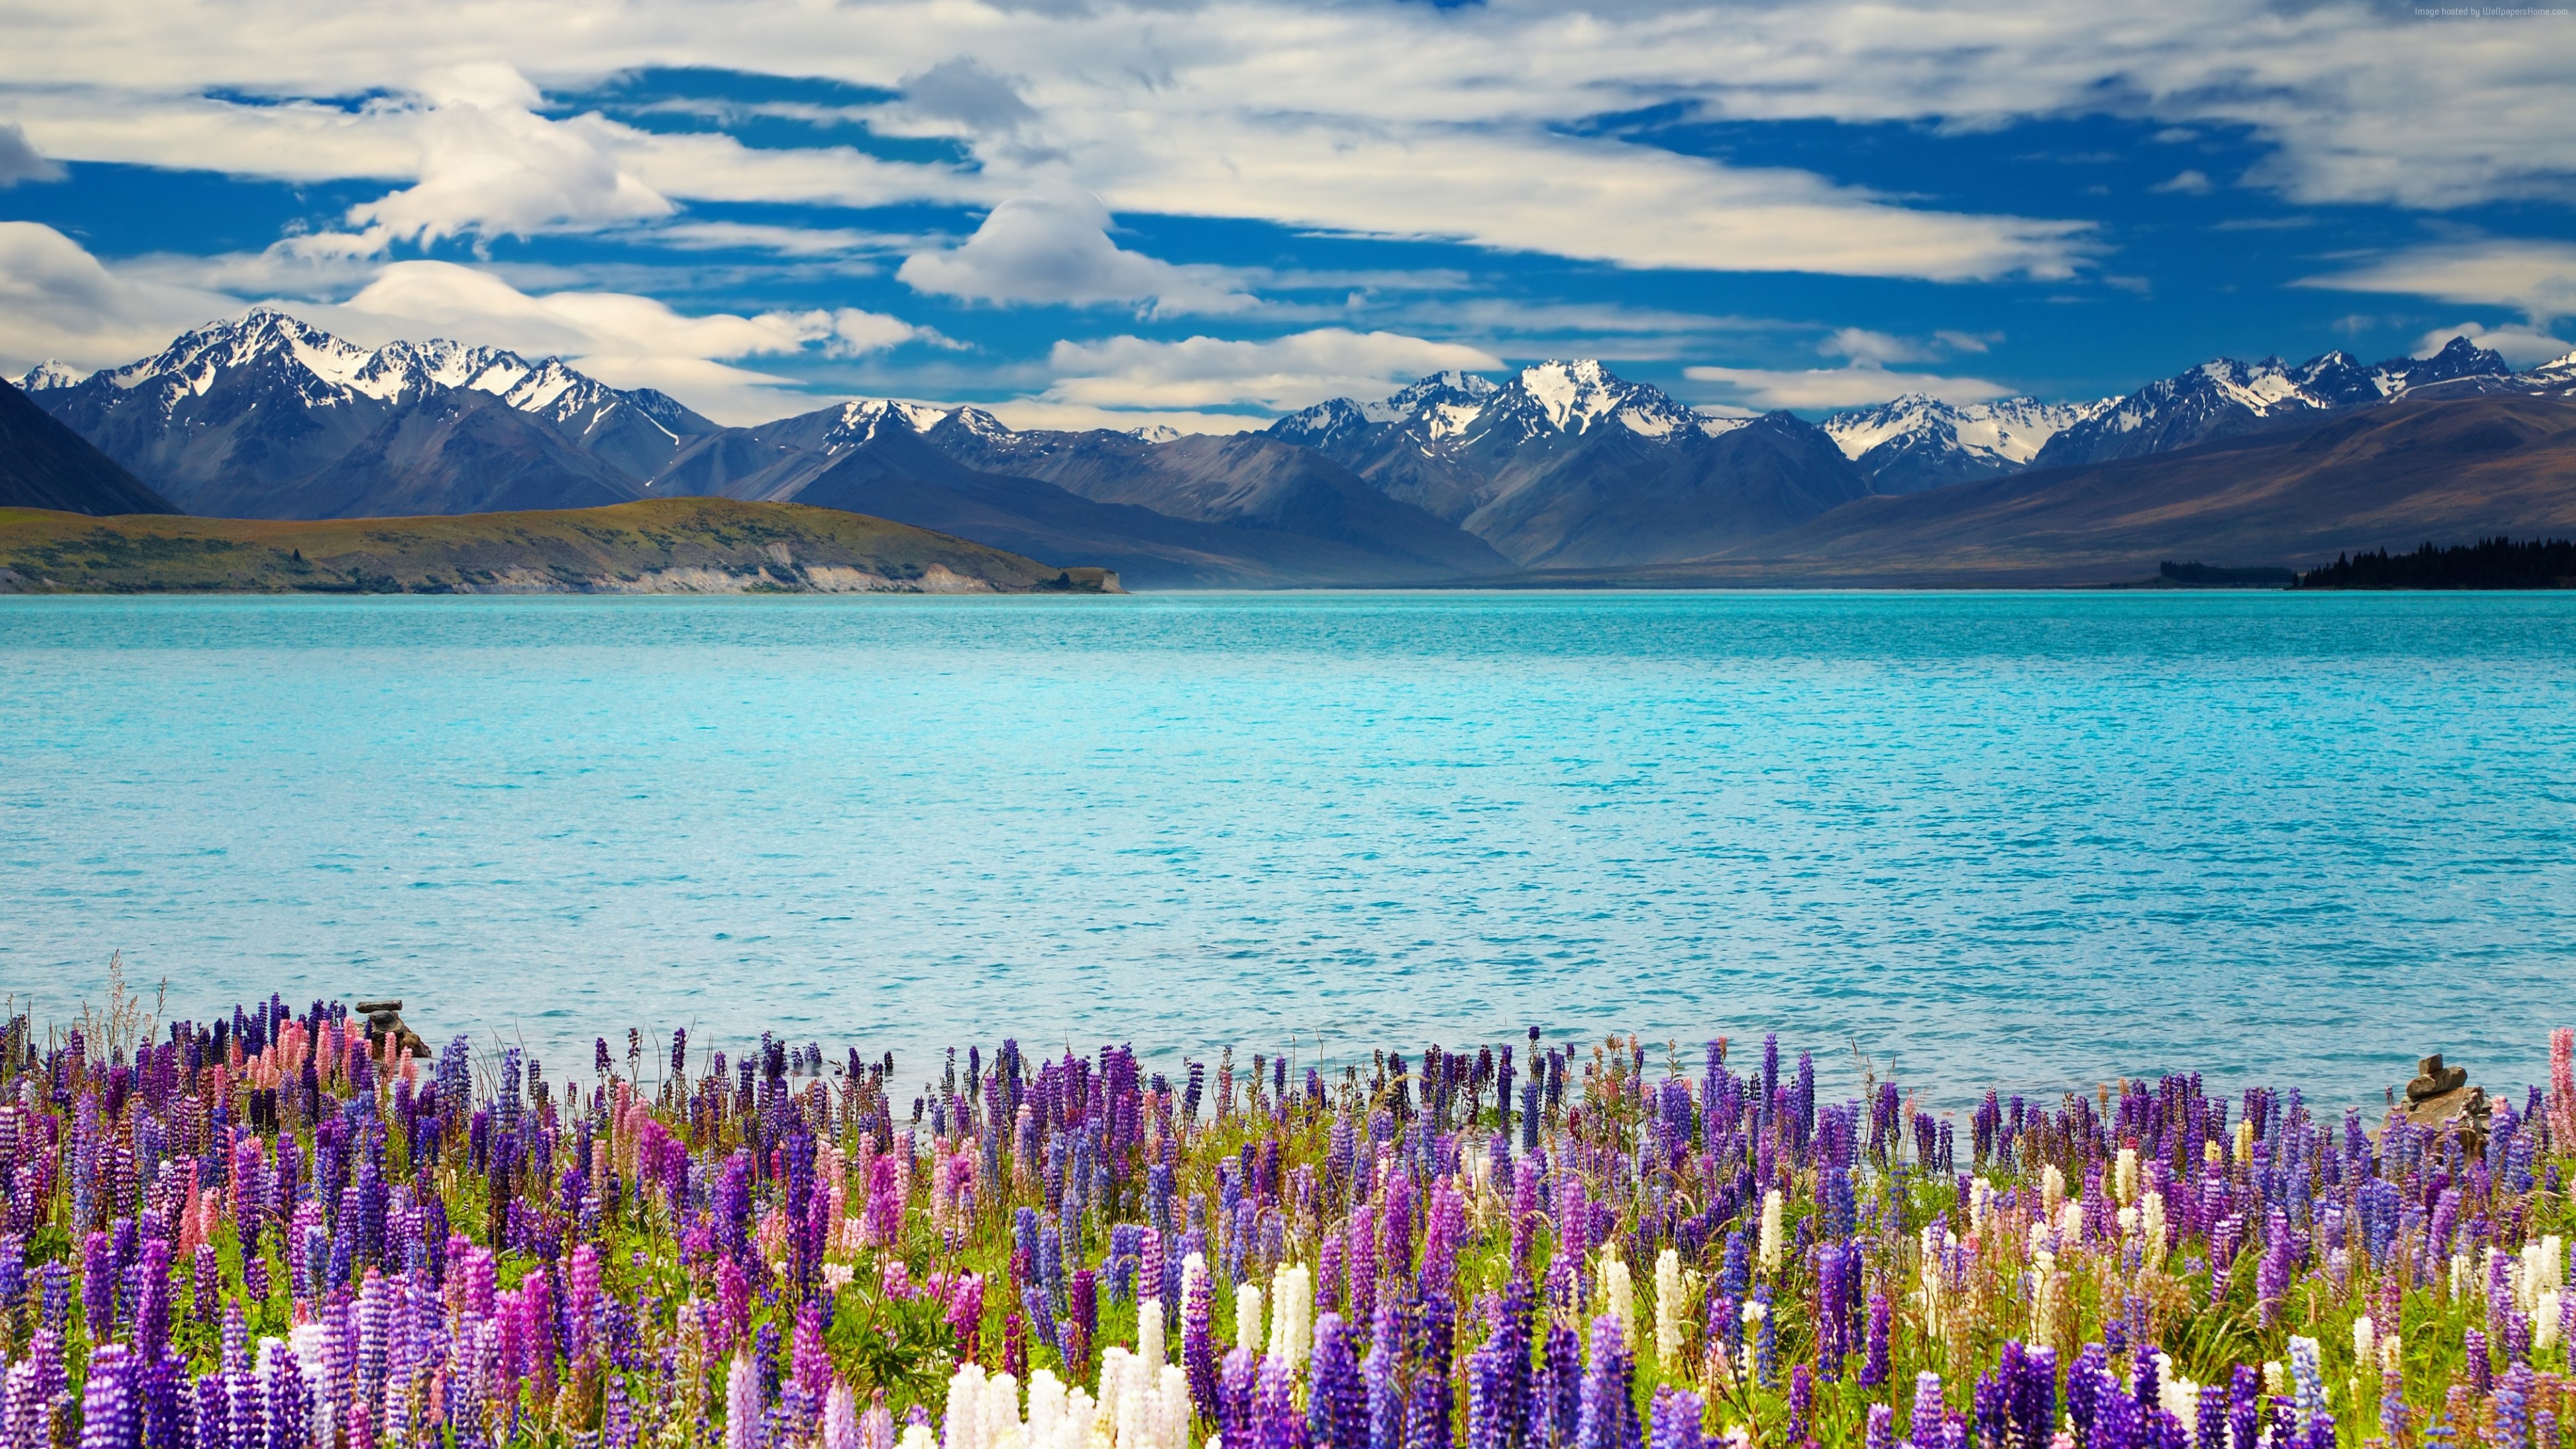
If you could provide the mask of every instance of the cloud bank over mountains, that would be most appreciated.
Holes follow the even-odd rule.
[[[1916,392],[1961,406],[2029,392],[2072,398],[2224,348],[2244,331],[2483,341],[2519,361],[2555,355],[2576,301],[2576,133],[2563,124],[2576,29],[2562,20],[2444,22],[2368,5],[2015,6],[1888,0],[1823,5],[1222,3],[617,3],[419,7],[267,0],[224,12],[99,0],[17,28],[0,68],[0,365],[112,362],[181,327],[273,298],[358,336],[372,321],[575,357],[605,381],[664,389],[726,422],[784,414],[836,393],[887,392],[1008,404],[1070,422],[1132,413],[1222,429],[1437,372],[1573,352],[1648,362],[1678,395],[1715,410],[1851,407]]]

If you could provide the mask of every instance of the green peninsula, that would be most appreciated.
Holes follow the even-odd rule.
[[[1121,593],[1116,573],[1099,567],[1061,567],[938,532],[842,510],[708,497],[657,499],[589,509],[312,521],[217,519],[160,514],[101,517],[28,509],[0,509],[0,593],[252,592],[257,593]]]

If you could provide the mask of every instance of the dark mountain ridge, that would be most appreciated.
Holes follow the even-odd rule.
[[[2163,558],[2195,558],[2231,566],[2315,567],[2349,550],[2412,549],[2426,539],[2464,541],[2496,533],[2561,537],[2576,529],[2576,398],[2525,395],[2421,397],[2226,438],[2147,457],[2027,471],[1926,492],[1859,499],[1790,529],[1702,558],[1647,568],[1558,572],[1543,582],[1641,586],[1802,584],[1905,585],[2099,585],[2148,578]]]
[[[179,511],[166,499],[35,404],[14,385],[0,379],[0,507],[40,509],[95,516],[174,513]]]

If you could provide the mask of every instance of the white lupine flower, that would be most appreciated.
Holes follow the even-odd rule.
[[[1235,1292],[1235,1323],[1238,1346],[1257,1358],[1262,1353],[1264,1338],[1263,1293],[1255,1283],[1237,1284]]]
[[[1271,1353],[1284,1356],[1291,1368],[1302,1367],[1311,1350],[1311,1331],[1313,1304],[1313,1275],[1303,1263],[1282,1265],[1274,1274],[1272,1292]]]
[[[1635,1325],[1633,1284],[1628,1268],[1613,1250],[1606,1250],[1601,1261],[1600,1275],[1605,1309],[1618,1323],[1625,1342],[1633,1348],[1637,1341]]]
[[[1683,1332],[1684,1291],[1678,1250],[1666,1247],[1659,1253],[1655,1268],[1655,1293],[1656,1352],[1659,1363],[1671,1368],[1682,1363],[1684,1349]]]

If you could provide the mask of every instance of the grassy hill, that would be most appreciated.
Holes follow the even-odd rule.
[[[926,529],[833,509],[713,498],[672,498],[577,510],[323,521],[234,520],[162,515],[95,516],[0,507],[0,592],[824,593],[1120,592],[1115,574],[1101,568],[1064,568]]]

